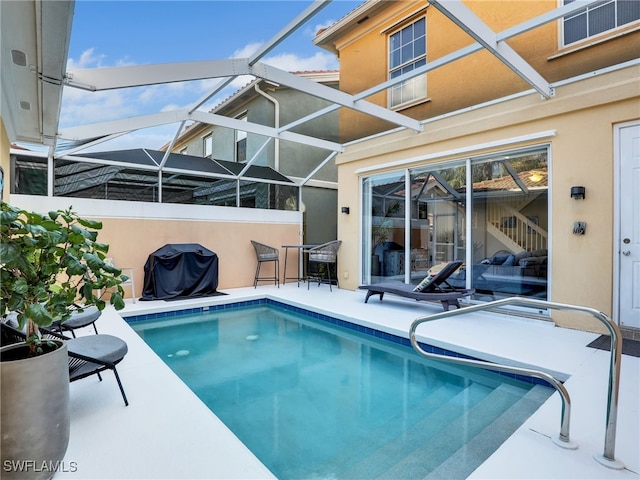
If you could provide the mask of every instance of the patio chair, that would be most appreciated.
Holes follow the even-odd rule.
[[[95,323],[100,317],[102,313],[96,306],[93,305],[85,308],[84,307],[82,312],[78,311],[74,311],[69,318],[64,322],[55,322],[52,326],[59,334],[63,334],[64,330],[70,332],[74,339],[76,336],[74,330],[92,325],[96,335],[98,332]],[[83,308],[80,305],[79,308]]]
[[[52,329],[39,327],[44,338],[63,340],[67,346],[69,361],[69,377],[71,382],[96,374],[102,382],[101,372],[108,369],[112,370],[118,384],[125,406],[129,404],[116,368],[116,366],[128,352],[127,344],[119,338],[111,335],[100,334],[71,338],[59,334]],[[25,333],[2,321],[1,325],[2,333],[2,345],[24,342],[26,338]]]
[[[379,295],[380,301],[382,301],[384,294],[388,293],[407,298],[414,299],[418,301],[440,301],[445,311],[449,310],[450,305],[460,309],[459,299],[474,294],[476,290],[472,289],[457,288],[450,285],[446,280],[464,263],[459,261],[453,261],[445,265],[442,270],[432,277],[427,277],[417,286],[412,285],[399,282],[385,282],[376,284],[359,286],[358,288],[366,291],[365,304],[372,295]]]
[[[258,281],[274,281],[279,289],[279,250],[273,247],[251,240],[251,242],[255,250],[258,264],[256,270],[254,278],[254,288],[256,288]],[[260,277],[260,271],[262,263],[266,263],[267,262],[275,262],[274,271],[274,275],[270,277]]]
[[[341,245],[342,241],[336,240],[311,248],[306,251],[308,254],[308,264],[315,263],[319,265],[325,265],[328,278],[329,287],[331,292],[332,290],[331,265],[337,265],[337,253]],[[319,286],[323,278],[321,272],[316,273],[318,274],[308,276],[307,281],[308,290],[309,288],[310,278],[316,278]],[[336,285],[339,287],[338,275],[336,275]]]

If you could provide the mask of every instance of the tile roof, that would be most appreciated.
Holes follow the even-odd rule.
[[[548,169],[544,168],[540,168],[526,171],[519,172],[518,176],[522,182],[527,188],[534,189],[548,186]],[[474,190],[509,190],[518,189],[513,178],[509,175],[502,177],[478,182],[474,183]]]

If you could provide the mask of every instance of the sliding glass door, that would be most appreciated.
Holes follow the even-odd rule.
[[[458,259],[464,261],[466,248],[466,211],[465,188],[466,168],[464,164],[444,168],[420,168],[411,171],[411,201],[412,205],[410,257],[412,266],[411,270],[410,283],[417,284],[425,277],[428,271],[446,263]]]
[[[387,175],[383,175],[369,178],[363,182],[364,199],[364,211],[368,213],[363,218],[364,224],[363,262],[365,274],[368,282],[377,283],[391,279],[404,281],[405,265],[405,177],[404,172]]]
[[[547,150],[543,148],[511,154],[502,154],[480,159],[472,163],[473,192],[472,209],[474,217],[472,236],[474,247],[472,257],[473,261],[471,285],[477,292],[476,297],[528,296],[547,299],[548,249],[548,183]]]
[[[538,147],[529,149],[463,159],[445,164],[434,164],[363,178],[363,282],[372,283],[394,280],[417,285],[426,275],[435,273],[450,261],[459,260],[464,264],[450,279],[451,285],[476,289],[475,300],[487,300],[516,295],[547,298],[548,230],[548,147]]]

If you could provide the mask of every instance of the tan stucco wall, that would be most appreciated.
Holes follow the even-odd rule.
[[[550,144],[550,273],[550,301],[589,306],[611,315],[613,307],[613,224],[614,208],[613,185],[613,129],[615,124],[640,118],[638,82],[640,67],[636,66],[557,88],[556,96],[546,101],[533,94],[426,124],[424,133],[413,133],[405,130],[351,145],[337,159],[339,170],[339,205],[349,206],[352,214],[339,217],[338,233],[343,242],[339,263],[343,288],[356,289],[359,281],[359,225],[360,211],[359,184],[361,177],[387,170],[394,170],[420,164],[445,162],[489,152],[535,145]],[[587,317],[554,313],[554,320],[574,328],[601,331],[597,323]],[[586,199],[582,201],[572,200],[569,194],[572,185],[586,186]],[[575,220],[587,221],[586,236],[572,235],[572,227]],[[434,160],[425,160],[384,168],[387,163],[404,161],[426,155],[440,156]],[[488,147],[487,143],[519,138],[523,139],[508,146]],[[550,132],[545,138],[529,140],[525,137],[540,132]],[[379,170],[359,174],[356,170],[382,166]],[[461,149],[470,149],[464,153],[455,153]]]
[[[113,257],[117,266],[133,268],[137,296],[141,296],[144,280],[144,265],[149,254],[166,244],[185,243],[198,243],[218,254],[219,270],[219,289],[242,287],[252,285],[257,262],[255,252],[250,242],[252,239],[281,249],[281,276],[284,268],[284,250],[279,247],[284,244],[297,244],[298,227],[294,225],[286,225],[270,224],[266,229],[264,224],[247,223],[209,222],[174,220],[152,220],[105,218],[95,218],[103,221],[103,228],[99,235],[100,240],[110,245],[109,255]],[[297,254],[292,250],[288,259],[288,276],[295,276],[294,268],[297,264]],[[261,276],[273,276],[274,263],[266,263],[261,268]],[[129,287],[124,294],[129,295]],[[259,284],[266,285],[267,281]]]
[[[26,210],[43,212],[49,210],[73,208],[81,217],[102,221],[103,226],[98,235],[99,241],[109,245],[109,256],[113,258],[116,267],[133,268],[137,298],[142,294],[144,279],[144,266],[149,254],[166,244],[185,243],[198,243],[217,254],[219,261],[219,289],[252,286],[257,263],[255,251],[249,240],[255,240],[280,249],[280,276],[284,273],[284,250],[280,246],[300,243],[300,224],[302,217],[298,212],[287,212],[227,207],[211,207],[195,205],[175,205],[129,202],[12,195],[11,204]],[[287,276],[294,277],[298,263],[297,251],[291,249],[287,261]],[[261,270],[261,276],[273,276],[274,263],[265,263]],[[124,287],[126,297],[130,297],[130,287]]]
[[[336,35],[334,46],[339,50],[340,66],[340,89],[355,94],[388,80],[388,35],[425,15],[427,19],[427,61],[432,62],[474,43],[471,37],[455,25],[436,8],[420,2],[398,1],[380,3],[375,14],[359,25],[354,25]],[[611,35],[587,40],[561,48],[558,22],[552,22],[510,39],[507,43],[548,82],[555,82],[640,57],[640,27],[633,23],[615,31]],[[415,104],[401,107],[401,113],[419,120],[429,118],[529,89],[532,87],[486,50],[472,54],[427,73],[427,96]],[[513,2],[498,0],[464,0],[466,6],[495,32],[501,32],[558,7],[558,0],[536,0]],[[392,125],[348,109],[341,109],[340,116],[342,141],[347,141],[369,134],[389,129]],[[387,92],[383,91],[367,98],[371,102],[387,107]]]

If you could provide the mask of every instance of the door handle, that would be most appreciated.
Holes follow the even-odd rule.
[[[630,256],[631,252],[632,251],[626,250],[628,251],[624,251],[621,253],[625,256]]]

